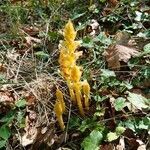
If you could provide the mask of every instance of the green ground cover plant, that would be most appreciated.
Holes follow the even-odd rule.
[[[0,149],[20,150],[24,149],[55,150],[131,150],[148,150],[150,147],[150,114],[150,89],[150,21],[150,2],[147,0],[23,0],[4,0],[0,2]],[[69,19],[74,29],[69,35],[64,35],[64,29]],[[74,65],[66,63],[68,59],[76,54],[83,54],[78,58],[74,59]],[[77,40],[80,44],[74,47],[73,52],[68,54],[67,51]],[[62,48],[65,55],[69,56],[63,62],[60,56]],[[71,90],[78,102],[73,104],[71,94]],[[63,108],[58,104],[63,98]],[[61,109],[61,117],[57,114]],[[72,74],[66,72],[71,69]],[[63,120],[62,126],[58,123]],[[79,107],[79,98],[81,101]],[[59,108],[56,109],[56,103]],[[76,80],[77,75],[80,75]]]

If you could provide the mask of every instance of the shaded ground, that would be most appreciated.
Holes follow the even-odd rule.
[[[77,150],[81,149],[90,150],[94,150],[98,149],[103,150],[144,150],[149,149],[150,145],[149,140],[149,127],[150,123],[149,112],[149,101],[150,97],[149,92],[150,62],[149,58],[150,50],[150,44],[149,1],[130,1],[124,0],[118,1],[114,0],[86,1],[62,1],[58,0],[36,1],[32,0],[26,1],[13,0],[0,2],[0,85],[0,149],[50,149],[54,150],[57,149],[61,150],[70,149]],[[60,73],[58,60],[59,54],[59,48],[58,50],[59,41],[63,39],[62,33],[63,29],[70,17],[73,22],[76,30],[78,30],[77,39],[83,41],[78,50],[83,52],[77,63],[83,67],[83,72],[82,79],[87,79],[90,84],[91,88],[90,111],[86,111],[86,117],[82,117],[79,113],[78,108],[71,103],[67,85]],[[56,99],[55,93],[58,86],[63,91],[67,110],[63,117],[66,128],[64,132],[61,131],[53,110]]]

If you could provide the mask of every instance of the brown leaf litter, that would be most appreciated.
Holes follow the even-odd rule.
[[[119,70],[121,66],[121,63],[120,62],[122,61],[126,63],[128,62],[131,57],[134,57],[139,55],[139,51],[138,53],[137,49],[121,45],[117,45],[119,44],[111,46],[103,53],[106,58],[106,60],[108,64],[108,66],[109,68]]]
[[[118,31],[114,37],[114,38],[116,42],[116,44],[113,44],[108,47],[103,54],[105,57],[108,64],[108,68],[118,70],[120,70],[121,66],[125,64],[127,64],[127,63],[132,57],[136,57],[137,56],[140,54],[139,49],[135,40],[132,38],[130,36],[127,32]]]

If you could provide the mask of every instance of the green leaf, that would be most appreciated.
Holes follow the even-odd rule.
[[[126,82],[122,82],[120,85],[127,88],[129,90],[133,88],[133,85],[129,84],[131,83]]]
[[[149,43],[145,45],[143,49],[144,49],[144,52],[149,53],[150,53],[150,43]]]
[[[80,126],[81,125],[80,121],[81,123],[80,118],[76,117],[71,117],[69,121],[69,129],[72,129]]]
[[[24,112],[22,111],[18,111],[16,118],[17,118],[17,122],[19,127],[21,128],[25,127],[25,123]]]
[[[107,1],[105,0],[98,0],[102,3],[105,3]]]
[[[135,124],[134,120],[128,120],[122,123],[125,127],[130,129],[134,131],[135,132],[136,131]]]
[[[118,97],[115,101],[114,106],[116,111],[120,111],[127,105],[125,103],[126,99],[121,97]]]
[[[102,72],[101,76],[108,77],[115,77],[116,76],[114,71],[111,71],[107,69],[101,69]]]
[[[94,43],[91,37],[85,37],[82,41],[82,45],[83,47],[92,48],[94,47]]]
[[[101,32],[98,36],[93,39],[95,42],[102,42],[100,43],[107,45],[109,45],[113,42],[109,39],[111,38],[108,38],[104,32]]]
[[[147,105],[146,106],[147,99],[144,97],[142,95],[129,92],[128,91],[129,96],[127,98],[131,104],[135,106],[137,109],[142,110],[143,107],[145,109],[148,108],[150,107]]]
[[[115,131],[116,131],[116,133],[119,137],[123,132],[124,134],[125,128],[124,127],[118,126]]]
[[[86,12],[82,13],[78,13],[72,14],[74,15],[70,18],[73,20],[74,20],[86,14]]]
[[[3,148],[6,144],[7,141],[5,140],[0,140],[0,148]]]
[[[138,11],[135,11],[136,17],[134,18],[136,22],[137,21],[141,21],[142,15],[142,13]]]
[[[3,125],[0,129],[0,137],[6,140],[10,137],[11,133],[10,134],[10,129],[5,125]]]
[[[26,100],[24,99],[18,99],[20,100],[16,101],[15,105],[20,108],[21,107],[25,107],[26,105]]]
[[[13,120],[15,116],[15,112],[13,111],[9,111],[1,120],[0,118],[0,122],[5,122],[9,123]]]
[[[103,137],[100,131],[94,130],[93,130],[88,137],[85,138],[81,145],[84,149],[85,150],[99,150],[99,145],[102,140]]]
[[[144,121],[143,120],[139,122],[139,127],[138,127],[139,129],[145,129],[145,130],[148,130],[149,129],[149,126],[144,124]],[[149,122],[150,123],[150,122]],[[149,124],[150,125],[150,124]]]
[[[49,54],[46,53],[42,51],[39,51],[35,53],[35,56],[40,59],[47,60],[49,58]]]
[[[119,136],[116,134],[118,133],[110,132],[107,134],[107,138],[108,142],[110,142],[117,139]]]

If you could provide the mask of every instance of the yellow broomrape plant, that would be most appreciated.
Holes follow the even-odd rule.
[[[89,110],[89,105],[90,91],[90,86],[87,81],[86,79],[84,82],[83,80],[82,86],[84,97],[84,103],[86,110]]]
[[[86,80],[85,81],[81,81],[80,82],[82,73],[81,68],[83,67],[81,67],[76,64],[76,60],[82,55],[82,52],[76,52],[76,50],[80,44],[80,42],[75,40],[77,32],[75,30],[71,21],[70,19],[67,24],[66,24],[63,32],[64,40],[65,41],[61,41],[59,48],[60,52],[59,58],[60,70],[61,74],[66,81],[69,88],[70,96],[71,99],[74,104],[77,104],[78,108],[79,108],[80,114],[84,116],[84,106],[86,110],[89,110],[89,106],[90,90],[90,86]],[[56,94],[57,99],[56,102],[54,109],[59,123],[62,130],[64,130],[64,125],[62,117],[62,114],[65,110],[65,105],[63,99],[63,95],[61,91],[57,89]]]
[[[61,130],[64,130],[65,126],[64,124],[62,115],[65,111],[65,104],[63,98],[63,93],[58,89],[57,88],[56,95],[56,99],[57,97],[56,102],[54,106],[54,111],[55,113],[60,126]]]

